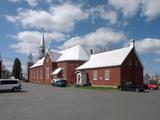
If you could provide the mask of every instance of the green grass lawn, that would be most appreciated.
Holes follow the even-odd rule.
[[[110,87],[102,87],[88,86],[79,86],[75,88],[79,88],[82,89],[95,90],[118,90],[116,88]]]

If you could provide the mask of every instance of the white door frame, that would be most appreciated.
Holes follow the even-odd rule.
[[[82,77],[81,73],[77,73],[76,82],[77,84],[81,84],[82,80],[82,78],[80,77]]]

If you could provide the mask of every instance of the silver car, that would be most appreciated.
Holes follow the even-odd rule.
[[[10,79],[0,79],[0,90],[2,91],[3,90],[7,90],[15,92],[19,92],[21,89],[21,82],[19,80],[15,79],[14,80]]]

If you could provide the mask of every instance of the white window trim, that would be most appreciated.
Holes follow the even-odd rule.
[[[104,77],[105,80],[110,80],[110,70],[105,70]]]
[[[93,80],[98,80],[98,72],[99,71],[95,70],[93,72]]]

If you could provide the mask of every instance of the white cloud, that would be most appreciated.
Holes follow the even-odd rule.
[[[158,63],[160,63],[160,58],[155,58],[154,61]]]
[[[3,70],[10,70],[8,71],[12,72],[14,61],[16,59],[11,58],[13,59],[9,58],[3,58],[3,64],[2,62],[3,66]],[[23,63],[21,59],[20,61],[21,61],[22,72],[26,73],[26,63]]]
[[[73,30],[74,28],[75,23],[78,21],[80,21],[87,18],[88,17],[87,13],[84,12],[80,7],[81,6],[66,3],[64,4],[50,7],[49,11],[37,10],[19,9],[18,11],[18,15],[16,16],[6,16],[6,19],[11,22],[17,23],[17,22],[21,24],[24,28],[35,28],[39,29],[43,28],[46,30],[56,31],[63,32],[68,32]]]
[[[4,70],[8,70],[11,71],[12,69],[14,60],[3,58],[3,62],[2,65],[3,63],[3,68]]]
[[[87,47],[88,48],[96,48],[97,46],[100,47],[104,47],[111,43],[118,43],[118,42],[126,40],[127,38],[123,32],[118,32],[111,30],[113,29],[107,28],[109,29],[104,28],[100,28],[98,29],[94,32],[84,35],[86,36],[79,37],[81,36],[75,37],[74,37],[65,42],[64,43],[61,47],[61,48],[65,48],[70,47],[77,44],[81,44]]]
[[[147,20],[151,20],[156,18],[160,16],[160,9],[159,11],[160,5],[160,0],[109,0],[108,3],[118,11],[120,10],[122,13],[124,17],[132,17],[139,13],[140,13],[141,16],[146,16],[147,18]]]
[[[21,0],[7,0],[10,2],[19,2]]]
[[[29,5],[33,7],[38,5],[38,0],[26,0],[26,3],[27,1]]]
[[[17,43],[15,44],[11,44],[10,47],[16,51],[16,52],[26,54],[30,54],[28,53],[33,52],[33,54],[37,56],[38,54],[38,47],[39,47],[42,34],[40,32],[34,31],[26,31],[18,33],[16,36],[13,37],[17,40]],[[51,32],[53,33],[45,33],[45,39],[46,43],[51,43],[53,41],[63,40],[66,38],[64,38],[65,36],[63,34],[55,32]]]
[[[142,15],[147,17],[148,20],[151,20],[160,16],[160,9],[159,11],[160,7],[160,0],[142,0]]]
[[[100,12],[101,18],[102,18],[106,20],[109,20],[111,24],[113,24],[117,23],[118,17],[117,18],[117,13],[114,11],[102,11]]]
[[[124,16],[127,17],[134,16],[137,12],[138,11],[140,6],[139,1],[140,0],[109,0],[108,3],[116,9],[119,10],[121,10]]]
[[[88,14],[90,15],[92,19],[94,19],[98,17],[99,17],[105,20],[111,24],[116,24],[118,19],[117,13],[115,11],[108,9],[103,6],[96,6],[98,7],[91,8],[87,10]]]
[[[136,41],[136,48],[139,52],[144,53],[160,53],[160,39],[159,39],[148,38],[144,39]]]
[[[28,6],[29,4],[32,8],[33,7],[37,6],[39,1],[42,1],[40,0],[8,0],[11,2],[15,2],[13,3],[19,2],[23,2],[24,1],[28,3]]]
[[[154,61],[158,63],[160,63],[160,58],[155,58]]]

